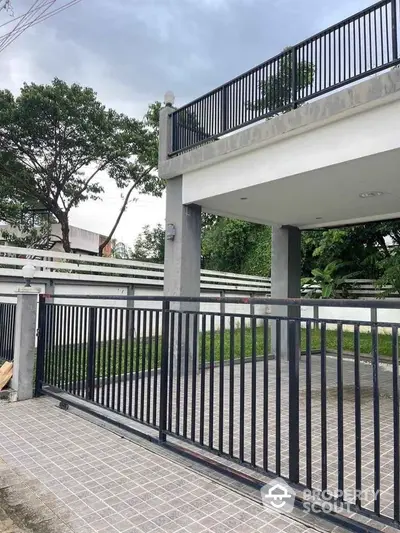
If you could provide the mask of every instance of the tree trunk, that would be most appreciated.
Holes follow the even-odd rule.
[[[105,240],[100,244],[99,249],[99,256],[101,257],[103,253],[104,248],[108,245],[112,238],[118,226],[127,207],[129,199],[138,182],[135,182],[128,191],[122,205],[118,215],[114,224],[109,234]]]
[[[61,229],[61,239],[63,246],[65,252],[70,253],[71,253],[70,237],[69,238],[70,231],[68,217],[65,213],[62,214],[57,217],[60,223]]]

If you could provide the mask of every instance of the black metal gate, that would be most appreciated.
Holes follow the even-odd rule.
[[[257,470],[283,477],[296,485],[321,492],[328,491],[335,502],[347,501],[350,508],[391,524],[400,522],[399,412],[398,369],[398,325],[376,320],[376,309],[398,309],[394,301],[292,300],[217,298],[97,297],[113,306],[95,305],[95,296],[88,297],[92,305],[76,305],[72,296],[58,296],[69,304],[48,302],[43,294],[40,299],[36,393],[67,394],[134,420],[157,431],[160,443],[170,436]],[[358,309],[360,320],[299,316],[300,306],[322,307],[342,317],[350,307]],[[288,318],[264,314],[266,305],[294,306],[297,317]],[[369,309],[374,309],[375,321],[368,320]],[[199,304],[207,304],[210,310],[200,311]],[[225,306],[225,313],[220,310],[221,301]]]
[[[14,355],[14,335],[15,329],[16,307],[16,303],[6,302],[0,302],[0,361],[13,361]],[[3,295],[8,297],[10,295]]]

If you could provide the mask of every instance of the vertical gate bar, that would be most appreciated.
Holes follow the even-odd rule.
[[[57,364],[57,325],[56,320],[58,312],[57,306],[53,302],[51,305],[52,309],[51,328],[51,355],[52,363],[50,379],[50,384],[55,386],[55,380]],[[76,354],[76,363],[78,366],[78,358]],[[78,345],[79,336],[77,336],[77,343]],[[78,355],[78,346],[76,349]]]
[[[197,353],[198,345],[197,347],[198,339],[198,315],[196,312],[193,316],[193,344],[192,351],[193,349],[192,366],[192,401],[191,424],[191,440],[195,442],[196,418],[196,398],[197,392],[196,388],[197,374]]]
[[[213,418],[214,412],[214,373],[215,351],[215,315],[211,315],[210,320],[210,365],[209,388],[209,446],[212,450],[213,446],[213,430],[214,422]]]
[[[54,363],[54,313],[55,309],[54,308],[54,304],[49,304],[49,319],[48,326],[49,330],[48,339],[48,344],[47,348],[49,360],[48,379],[48,383],[52,385],[52,375]]]
[[[123,327],[124,311],[121,307],[118,311],[119,321],[118,344],[118,372],[117,395],[117,411],[121,412],[122,388],[122,383],[123,377],[122,373],[123,369]]]
[[[169,347],[170,351],[169,370],[169,377],[168,400],[168,421],[167,423],[168,431],[172,432],[173,408],[172,410],[173,402],[173,389],[174,367],[174,358],[176,342],[175,339],[175,314],[172,310],[170,313],[170,338]],[[182,343],[182,337],[176,341]]]
[[[338,488],[340,495],[339,500],[343,500],[344,480],[344,442],[343,419],[344,414],[343,409],[343,331],[342,323],[338,323],[337,326],[337,407],[338,417],[337,421],[338,427]]]
[[[101,387],[102,349],[103,350],[102,332],[103,316],[103,308],[98,306],[97,310],[96,331],[96,337],[97,347],[95,355],[94,374],[95,387],[94,394],[94,400],[96,403],[100,403]]]
[[[201,337],[201,348],[200,371],[200,427],[200,431],[199,440],[201,445],[204,445],[204,427],[205,405],[205,371],[206,349],[206,314],[202,314]]]
[[[384,56],[384,42],[383,23],[383,6],[382,6],[379,12],[380,29],[381,45],[381,63],[382,65],[385,61]]]
[[[69,392],[70,386],[70,343],[71,321],[71,305],[66,305],[66,330],[65,341],[66,339],[65,348],[65,388],[66,392]]]
[[[0,358],[6,358],[5,351],[6,347],[6,343],[4,342],[4,338],[6,334],[5,324],[7,323],[6,314],[6,305],[1,303],[0,304]]]
[[[185,331],[184,354],[184,383],[183,406],[183,437],[186,438],[187,437],[188,415],[189,376],[189,360],[190,338],[190,323],[192,314],[187,312],[185,314]]]
[[[7,312],[6,304],[0,303],[0,358],[6,358],[5,352],[6,348],[6,342],[4,342],[4,341],[6,334],[6,330],[5,325],[7,322],[6,314]]]
[[[86,399],[92,401],[94,398],[94,389],[95,367],[96,338],[96,319],[97,309],[93,307],[90,307],[89,312],[88,350],[87,361],[86,384]]]
[[[94,386],[93,393],[93,400],[98,402],[99,390],[99,363],[101,355],[101,307],[96,308],[96,319],[95,342],[95,349],[93,371],[93,382]]]
[[[72,343],[74,327],[74,320],[73,318],[74,306],[69,305],[68,308],[68,336],[67,341],[68,339],[67,347],[68,345],[67,354],[67,363],[68,361],[67,368],[67,392],[71,393],[72,387],[72,380],[73,358],[73,343]]]
[[[219,381],[219,441],[218,448],[220,453],[224,452],[223,451],[223,446],[224,424],[224,383],[225,343],[225,314],[220,314],[220,351],[219,358],[220,356],[219,367],[220,372]]]
[[[144,412],[145,390],[145,375],[146,365],[147,329],[147,310],[143,310],[142,334],[142,338],[141,369],[140,392],[140,420],[143,421],[144,419]]]
[[[129,312],[128,324],[130,328],[129,335],[129,392],[128,413],[130,417],[132,417],[133,411],[133,397],[134,393],[133,386],[134,377],[135,353],[135,339],[137,343],[135,335],[135,309],[130,307]],[[156,407],[154,407],[154,412],[156,412]]]
[[[229,362],[230,366],[229,381],[229,446],[228,444],[229,452],[229,456],[233,458],[233,443],[234,421],[234,362],[235,348],[234,344],[235,334],[235,320],[234,316],[230,316],[230,330],[229,334],[230,338],[230,353]]]
[[[127,414],[128,402],[128,374],[129,368],[128,364],[129,356],[129,336],[130,314],[130,309],[126,308],[123,312],[125,317],[124,340],[124,346],[123,355],[124,353],[123,362],[124,369],[123,372],[124,379],[123,392],[123,414]]]
[[[149,332],[148,355],[148,363],[147,367],[148,371],[147,380],[147,406],[146,419],[147,423],[150,423],[151,403],[151,381],[152,383],[151,376],[152,369],[153,343],[153,312],[151,309],[149,312]]]
[[[72,390],[72,394],[76,395],[77,382],[78,354],[79,332],[78,319],[79,321],[79,309],[75,304],[74,309],[74,318],[73,341],[73,377]]]
[[[153,391],[153,425],[157,425],[157,412],[158,382],[158,374],[159,352],[159,314],[160,314],[159,310],[155,310],[155,333],[154,356],[154,368]]]
[[[276,468],[276,473],[279,477],[281,473],[281,319],[276,319],[276,380],[276,425],[275,429],[276,433],[275,438]]]
[[[43,383],[49,383],[49,374],[51,366],[50,337],[51,339],[51,306],[49,305],[46,310],[46,320],[45,345],[45,356],[43,378]],[[0,357],[1,355],[1,339],[0,341]],[[7,346],[8,351],[12,346]],[[1,321],[1,310],[0,312],[0,323]],[[10,326],[12,324],[10,321]],[[12,320],[12,314],[11,317]]]
[[[177,376],[176,391],[176,432],[179,436],[180,431],[181,393],[181,377],[182,355],[182,327],[183,317],[182,313],[178,313],[178,323],[177,334],[178,338],[177,343],[177,353],[176,372]]]
[[[269,388],[268,386],[269,378],[269,323],[268,319],[263,319],[263,339],[264,343],[263,348],[263,394],[262,392],[263,400],[263,468],[265,471],[268,470],[268,401]]]
[[[41,395],[44,373],[45,344],[45,339],[46,329],[48,325],[46,323],[46,302],[44,293],[39,295],[38,328],[37,355],[36,368],[35,391],[35,396]]]
[[[253,315],[252,319],[252,337],[251,360],[251,465],[254,466],[256,465],[256,445],[257,427],[256,425],[257,421],[256,410],[257,406],[256,402],[257,398],[257,389],[256,385],[257,381],[257,374],[256,376],[257,368],[257,359],[256,361],[257,354],[256,350],[257,346],[257,320]]]
[[[108,322],[109,320],[108,329],[107,354],[107,380],[106,382],[107,386],[107,390],[106,405],[108,409],[110,406],[111,391],[112,369],[112,364],[111,366],[112,358],[112,334],[113,328],[112,330],[113,316],[113,309],[108,307]]]
[[[297,333],[299,322],[291,319],[288,324],[289,378],[289,480],[297,484],[299,480],[299,360],[298,337]]]
[[[101,375],[102,373],[101,388],[101,405],[104,406],[105,404],[105,397],[107,373],[106,371],[107,367],[106,363],[107,361],[108,345],[107,332],[108,310],[107,308],[103,308],[103,338],[102,361],[102,368]]]
[[[65,370],[65,360],[66,328],[67,330],[66,323],[66,305],[60,305],[61,317],[61,323],[60,338],[61,342],[60,351],[60,359],[59,382],[59,388],[64,390]]]
[[[52,336],[51,359],[51,367],[50,371],[49,384],[55,386],[55,380],[57,364],[57,336],[58,332],[57,328],[57,324],[58,306],[53,303],[51,305],[53,309],[52,324]]]
[[[394,444],[393,455],[394,476],[393,480],[394,492],[394,496],[393,507],[394,505],[393,518],[396,523],[400,523],[400,442],[399,399],[399,381],[398,376],[399,370],[398,355],[398,326],[392,326],[392,365],[393,387],[393,426]]]
[[[137,315],[136,340],[136,351],[135,374],[135,394],[134,417],[138,419],[138,414],[139,392],[139,373],[140,367],[139,369],[140,357],[140,342],[141,322],[141,318],[142,310],[138,308]]]
[[[390,42],[389,33],[390,35],[389,26],[389,19],[388,8],[388,4],[386,4],[385,7],[385,25],[386,45],[387,61],[390,61]]]
[[[240,323],[240,382],[239,393],[240,397],[239,416],[239,458],[242,463],[244,460],[244,427],[245,405],[245,317],[242,316]]]
[[[84,359],[83,355],[84,345],[83,337],[84,333],[84,316],[83,314],[85,309],[82,305],[79,308],[79,344],[78,361],[77,384],[77,396],[83,396],[83,373],[82,369],[84,364]],[[60,305],[57,305],[57,335],[57,346],[59,346],[60,334]],[[57,359],[59,359],[59,351],[57,348]]]
[[[391,14],[392,36],[392,55],[393,55],[392,59],[395,60],[398,58],[398,49],[397,26],[397,0],[392,0],[391,5]]]
[[[306,327],[306,485],[308,488],[312,488],[312,376],[311,348],[312,344],[311,337],[311,322],[307,320]]]
[[[362,455],[361,438],[361,396],[360,373],[360,327],[357,323],[354,328],[354,370],[355,392],[355,455],[356,469],[355,474],[356,496],[355,503],[357,507],[361,508],[361,497],[360,499],[362,481],[361,468]]]
[[[170,302],[164,299],[162,307],[162,339],[161,362],[160,387],[160,399],[159,410],[160,414],[159,429],[159,442],[166,442],[167,416],[167,406],[168,382],[169,336]],[[173,358],[173,353],[169,355]]]
[[[378,342],[378,329],[376,325],[372,325],[372,343],[373,359],[372,363],[373,377],[373,408],[374,430],[374,490],[376,494],[374,505],[374,510],[375,514],[380,515],[380,416],[379,393],[379,365]]]
[[[326,379],[326,324],[324,321],[321,325],[321,398],[321,471],[321,487],[323,491],[327,489],[327,402]]]
[[[114,326],[113,331],[113,353],[112,360],[113,358],[112,381],[112,386],[111,407],[114,411],[115,407],[116,385],[117,361],[117,352],[118,330],[118,324],[117,320],[118,316],[118,309],[114,307],[113,312],[113,322]]]

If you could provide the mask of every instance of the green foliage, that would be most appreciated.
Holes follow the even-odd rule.
[[[165,239],[165,231],[161,224],[157,224],[153,229],[148,225],[144,225],[142,232],[138,237],[135,242],[133,250],[131,254],[132,259],[157,263],[164,263]]]
[[[323,268],[334,260],[344,264],[344,272],[349,273],[357,271],[360,277],[366,279],[378,279],[382,274],[385,268],[385,259],[390,258],[390,250],[387,243],[389,237],[396,245],[400,245],[400,222],[395,220],[390,222],[376,222],[350,227],[335,229],[307,231],[302,234],[302,269],[304,275],[310,276],[313,268]]]
[[[296,100],[302,95],[301,91],[313,83],[315,75],[315,67],[313,63],[305,61],[301,61],[297,64],[296,73],[296,81],[297,93],[293,95],[292,70],[293,66],[292,47],[288,47],[283,50],[283,55],[279,60],[275,68],[271,68],[270,72],[275,72],[258,84],[259,98],[255,104],[249,104],[249,108],[273,116],[283,112]]]
[[[260,225],[238,220],[220,217],[203,233],[202,248],[203,268],[229,272],[268,276],[270,272],[270,228]]]
[[[271,275],[271,227],[267,226],[261,226],[254,224],[254,230],[255,234],[254,239],[254,244],[249,251],[243,265],[243,272],[249,275],[254,275],[268,277]]]
[[[351,283],[351,278],[357,277],[357,273],[341,275],[340,271],[345,265],[341,264],[336,261],[334,261],[326,265],[324,269],[316,268],[312,270],[312,277],[304,278],[302,281],[302,288],[307,298],[323,298],[327,299],[332,298],[348,298],[351,290],[355,289],[354,283]]]
[[[63,246],[66,252],[70,251],[69,230],[69,216],[71,209],[90,199],[100,199],[104,190],[99,178],[103,171],[122,189],[134,186],[137,192],[160,196],[165,184],[155,176],[158,156],[158,136],[153,124],[149,121],[145,123],[108,109],[98,101],[96,93],[91,89],[74,84],[70,86],[56,78],[50,85],[24,84],[18,97],[14,97],[9,90],[0,90],[0,151],[3,157],[0,161],[0,174],[5,182],[1,185],[7,188],[7,201],[15,199],[22,204],[34,202],[44,207],[61,225]],[[10,172],[10,165],[18,166],[17,172]]]
[[[398,248],[393,251],[391,255],[382,261],[382,268],[383,272],[381,276],[377,281],[377,288],[381,290],[381,297],[385,297],[389,296],[394,293],[400,294],[400,252]]]

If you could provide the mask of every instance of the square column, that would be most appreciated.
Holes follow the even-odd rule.
[[[166,191],[166,225],[164,275],[164,295],[171,297],[200,297],[201,236],[201,206],[195,205],[182,205],[182,176],[167,180]],[[183,361],[188,350],[188,372],[197,371],[198,364],[197,349],[199,326],[198,316],[185,314],[182,317],[182,325],[179,336],[178,315],[174,315],[174,360],[176,361],[178,353]],[[171,302],[170,306],[172,310],[197,313],[200,309],[200,302]],[[197,327],[195,331],[195,320],[197,320]],[[195,335],[197,329],[197,342]],[[189,320],[188,325],[185,320]]]
[[[199,297],[200,293],[201,234],[201,206],[195,205],[182,205],[182,176],[167,180],[166,189],[166,228],[165,251],[164,280],[164,296],[176,296]],[[174,307],[194,311],[199,309],[199,303],[185,303]]]
[[[295,298],[300,298],[301,294],[301,232],[297,227],[287,226],[279,227],[275,225],[272,229],[272,250],[271,273],[271,297],[280,299]],[[300,318],[300,307],[294,306],[271,306],[271,315],[276,316]],[[281,354],[283,359],[288,359],[288,325],[287,320],[281,320]],[[276,341],[277,337],[276,324],[275,321],[272,325],[272,333],[271,337],[273,354],[276,354]]]
[[[17,296],[15,331],[14,344],[14,362],[13,375],[11,385],[15,392],[12,400],[17,401],[25,400],[33,398],[33,391],[36,331],[37,323],[38,290],[31,287],[23,287],[16,292]]]

